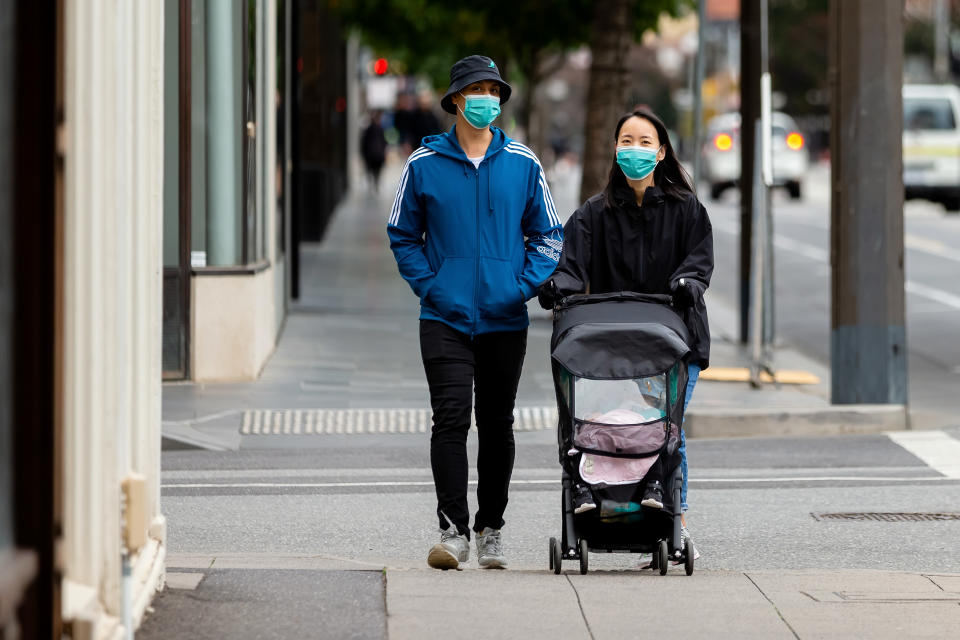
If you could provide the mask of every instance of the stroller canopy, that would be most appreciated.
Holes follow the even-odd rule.
[[[567,296],[555,310],[554,327],[550,353],[554,361],[575,376],[592,379],[629,379],[661,374],[690,352],[688,331],[683,321],[669,304],[670,298],[666,296],[622,292],[616,293]]]

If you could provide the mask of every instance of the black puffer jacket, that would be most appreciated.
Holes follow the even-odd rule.
[[[627,189],[615,190],[612,204],[601,193],[591,197],[566,221],[562,254],[557,269],[543,287],[555,286],[555,295],[628,291],[656,294],[673,294],[681,277],[691,281],[701,295],[709,284],[714,265],[712,226],[705,208],[692,194],[682,201],[666,195],[658,186],[651,186],[645,192],[641,206],[637,206],[633,190]],[[710,335],[706,307],[700,294],[695,305],[682,313],[693,340],[691,361],[705,368],[709,365]]]

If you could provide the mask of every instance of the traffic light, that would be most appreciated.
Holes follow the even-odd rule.
[[[378,58],[373,64],[373,69],[374,73],[378,76],[382,76],[386,74],[388,70],[388,61],[384,58]]]

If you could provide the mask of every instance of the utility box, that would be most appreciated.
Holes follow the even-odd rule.
[[[124,525],[124,543],[129,553],[134,553],[146,544],[149,524],[147,505],[147,494],[146,477],[135,473],[127,476],[122,482],[122,489],[125,500]]]

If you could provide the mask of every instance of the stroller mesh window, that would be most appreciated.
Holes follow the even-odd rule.
[[[668,411],[667,376],[663,375],[625,380],[595,380],[576,378],[574,385],[574,407],[576,419],[599,424],[611,424],[615,425],[640,424],[656,421],[665,417]]]

